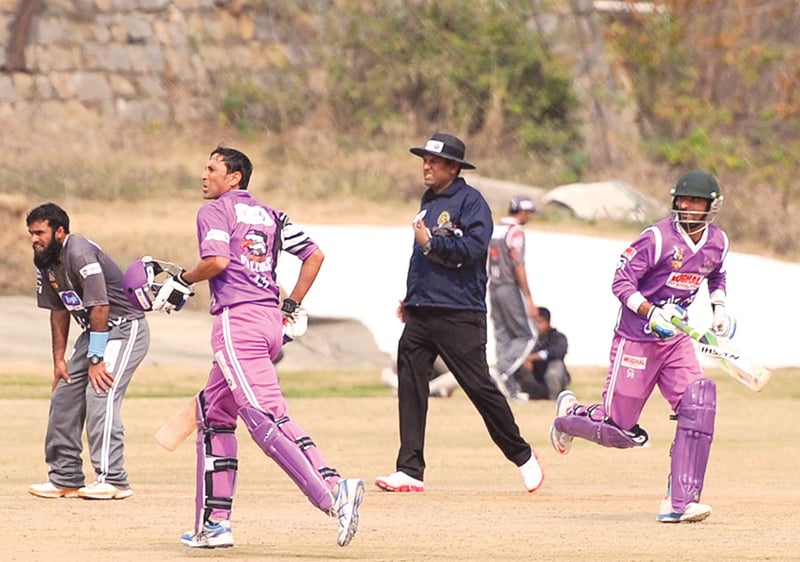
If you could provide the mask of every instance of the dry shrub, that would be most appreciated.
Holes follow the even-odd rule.
[[[0,194],[0,246],[3,250],[4,262],[0,270],[0,294],[34,294],[34,267],[32,263],[32,251],[28,242],[26,233],[25,218],[30,206],[26,198],[21,194]]]

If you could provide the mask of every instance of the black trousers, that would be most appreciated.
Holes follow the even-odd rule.
[[[509,404],[490,378],[486,356],[486,316],[485,312],[423,307],[406,307],[405,312],[405,327],[398,344],[398,397],[400,446],[395,469],[423,481],[425,465],[423,453],[428,405],[428,375],[437,356],[441,357],[483,419],[492,440],[509,460],[519,467],[528,461],[532,454],[530,445],[522,438]]]

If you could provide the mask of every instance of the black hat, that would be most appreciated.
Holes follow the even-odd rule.
[[[461,140],[454,136],[443,133],[436,133],[426,142],[425,147],[410,148],[410,152],[423,158],[425,154],[430,154],[461,163],[462,169],[475,169],[474,165],[464,160],[465,152],[465,145]]]

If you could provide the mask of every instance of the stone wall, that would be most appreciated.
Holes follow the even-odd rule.
[[[270,70],[309,60],[311,46],[319,25],[313,11],[325,2],[306,1],[300,9],[292,1],[242,0],[40,0],[32,20],[24,53],[25,67],[24,71],[10,71],[7,64],[8,48],[19,0],[0,0],[0,118],[29,119],[59,119],[73,113],[88,112],[138,123],[175,121],[183,123],[216,117],[226,78],[234,71],[241,71],[268,85]]]

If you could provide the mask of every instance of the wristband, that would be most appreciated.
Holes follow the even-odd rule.
[[[104,351],[109,338],[109,332],[97,332],[91,331],[89,335],[89,342],[87,354],[87,357],[95,356],[102,357],[104,356]]]
[[[281,311],[285,314],[290,315],[294,315],[298,308],[300,307],[301,303],[294,300],[290,298],[285,298],[283,302],[281,307]]]

